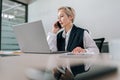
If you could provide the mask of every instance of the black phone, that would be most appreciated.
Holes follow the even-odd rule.
[[[60,23],[58,22],[57,21],[57,25],[61,30],[62,27]]]

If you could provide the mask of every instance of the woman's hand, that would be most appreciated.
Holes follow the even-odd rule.
[[[56,34],[60,29],[58,25],[57,24],[58,21],[54,23],[52,30],[52,32]]]
[[[61,29],[53,27],[52,32],[55,34]]]
[[[77,48],[74,48],[72,52],[75,54],[84,53],[86,52],[86,50],[80,47],[75,47]]]

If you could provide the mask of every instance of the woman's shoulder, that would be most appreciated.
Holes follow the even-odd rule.
[[[57,36],[61,36],[63,32],[63,30],[60,30],[57,34]]]
[[[75,26],[77,30],[81,30],[89,33],[89,30],[81,27],[79,26],[73,25]]]
[[[73,25],[73,29],[82,30],[84,31],[85,29],[80,27],[80,26]]]

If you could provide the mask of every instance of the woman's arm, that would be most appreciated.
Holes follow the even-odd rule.
[[[84,38],[83,36],[84,47],[86,51],[86,52],[90,52],[99,53],[99,50],[96,44],[95,45],[95,41],[91,38],[90,34],[86,31],[84,31]]]
[[[55,34],[51,32],[49,32],[47,36],[47,40],[49,47],[51,51],[57,51],[56,40],[56,34]]]
[[[52,31],[53,32],[49,32],[47,36],[47,41],[51,51],[57,51],[57,40],[56,42],[57,35],[61,29],[61,25],[59,24],[58,26],[58,23],[60,22],[56,21],[53,26]]]

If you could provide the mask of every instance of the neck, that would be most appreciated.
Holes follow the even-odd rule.
[[[65,31],[66,33],[70,30],[73,25],[72,23],[70,24],[65,27]]]

